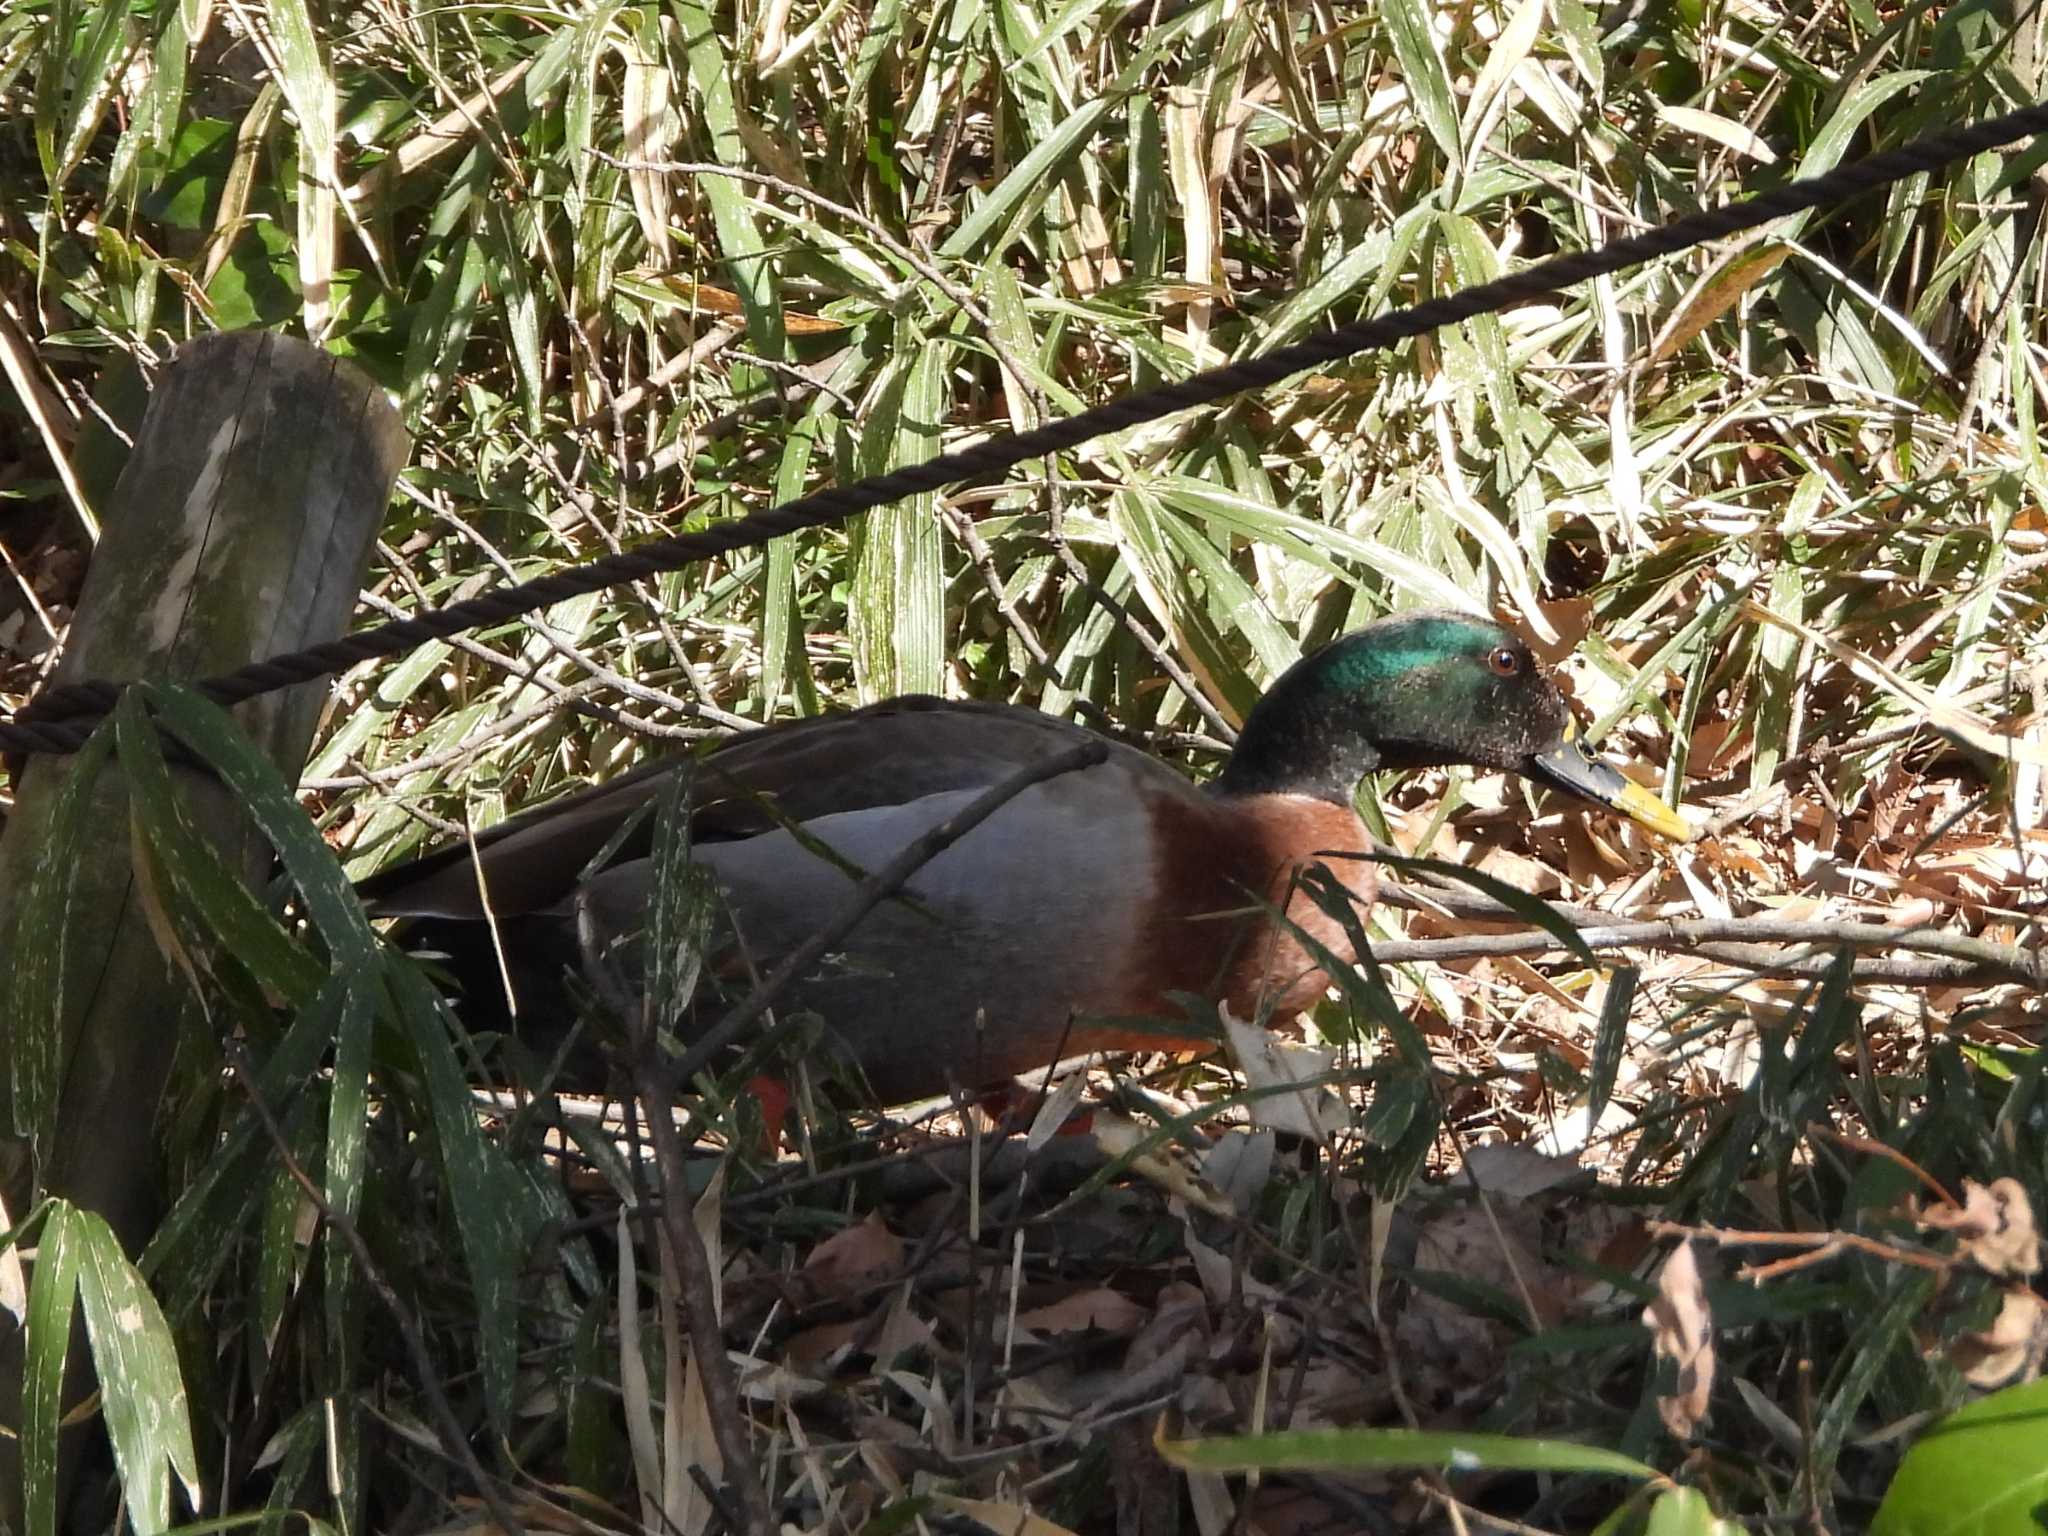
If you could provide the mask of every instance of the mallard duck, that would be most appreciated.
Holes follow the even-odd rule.
[[[1099,764],[1049,779],[1021,794],[914,876],[907,895],[871,910],[838,953],[785,997],[781,1007],[815,1011],[885,1103],[994,1083],[1068,1053],[1160,1046],[1160,1034],[1109,1021],[1182,1017],[1172,993],[1209,994],[1243,1017],[1302,1008],[1328,984],[1272,907],[1337,953],[1350,954],[1341,928],[1297,887],[1297,872],[1319,854],[1371,847],[1352,800],[1365,773],[1461,763],[1513,772],[1621,811],[1668,837],[1686,837],[1686,823],[1657,797],[1581,750],[1565,701],[1522,640],[1500,625],[1455,613],[1422,610],[1389,617],[1344,636],[1289,668],[1253,708],[1225,768],[1206,790],[1139,750],[1110,742]],[[847,713],[776,725],[723,742],[697,760],[692,857],[714,874],[730,919],[713,968],[764,971],[836,913],[859,876],[1026,764],[1068,750],[1088,732],[1028,708],[905,697]],[[463,930],[483,934],[480,874],[523,1000],[543,996],[579,961],[603,992],[620,984],[620,942],[641,927],[652,879],[645,829],[604,868],[586,869],[674,766],[659,763],[504,822],[475,840],[378,874],[360,887],[375,915],[426,920],[430,943],[457,950]],[[1375,895],[1371,863],[1333,858],[1326,865],[1362,907]],[[501,991],[493,960],[483,972],[481,1006]]]

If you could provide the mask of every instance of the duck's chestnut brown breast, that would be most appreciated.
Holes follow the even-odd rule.
[[[1134,958],[1131,1011],[1174,1016],[1166,993],[1186,991],[1221,997],[1243,1019],[1268,1009],[1282,1014],[1309,1005],[1328,981],[1289,926],[1272,921],[1260,903],[1285,908],[1288,920],[1345,961],[1354,958],[1341,926],[1298,884],[1303,870],[1321,861],[1351,895],[1361,916],[1370,907],[1376,888],[1373,864],[1356,858],[1316,859],[1319,853],[1361,853],[1371,846],[1364,826],[1352,809],[1307,796],[1275,794],[1211,799],[1162,795],[1151,804],[1155,858],[1148,918],[1141,928],[1143,952]]]

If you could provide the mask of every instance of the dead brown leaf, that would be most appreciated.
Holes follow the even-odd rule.
[[[1753,754],[1754,740],[1748,729],[1738,720],[1721,719],[1701,722],[1690,734],[1686,773],[1689,779],[1710,779],[1722,777],[1746,761]]]
[[[862,1221],[831,1236],[814,1248],[803,1266],[803,1274],[822,1295],[839,1296],[852,1292],[865,1280],[901,1269],[904,1257],[903,1241],[888,1229],[878,1212],[871,1212]]]
[[[1959,1254],[1994,1276],[2019,1276],[2035,1274],[2040,1268],[2040,1242],[2024,1187],[2015,1179],[2004,1177],[1985,1187],[1965,1178],[1962,1204],[1944,1203],[1928,1206],[1915,1217],[1920,1228],[1952,1232],[1959,1238]]]
[[[1466,1154],[1464,1172],[1475,1187],[1489,1194],[1516,1200],[1528,1199],[1567,1184],[1585,1180],[1585,1171],[1575,1157],[1568,1155],[1548,1155],[1521,1143],[1497,1143],[1472,1147]]]
[[[1595,606],[1591,599],[1581,596],[1553,599],[1538,599],[1535,604],[1538,622],[1518,622],[1513,626],[1546,667],[1557,667],[1575,654],[1592,628]],[[1517,616],[1510,611],[1501,615],[1513,623]],[[1544,633],[1546,626],[1556,639],[1546,639]]]
[[[1709,1409],[1715,1361],[1712,1345],[1712,1317],[1692,1242],[1683,1240],[1659,1270],[1656,1294],[1642,1316],[1643,1324],[1652,1330],[1654,1353],[1677,1364],[1677,1392],[1658,1398],[1659,1416],[1676,1439],[1689,1439],[1704,1420]]]
[[[850,1343],[858,1336],[864,1326],[862,1320],[843,1320],[826,1323],[791,1335],[783,1345],[783,1360],[789,1367],[801,1372],[807,1372]]]
[[[1237,1019],[1226,1005],[1219,1010],[1229,1049],[1249,1089],[1260,1094],[1250,1106],[1253,1124],[1300,1135],[1327,1147],[1336,1133],[1349,1128],[1350,1115],[1343,1101],[1325,1086],[1301,1086],[1327,1075],[1337,1062],[1337,1052],[1285,1042],[1260,1024]]]
[[[1504,847],[1496,847],[1488,851],[1478,864],[1479,870],[1537,897],[1553,898],[1563,894],[1563,880],[1556,870],[1547,864]]]
[[[1952,1364],[1974,1385],[1986,1389],[1997,1387],[2025,1372],[2029,1378],[2038,1374],[2043,1354],[2048,1351],[2048,1305],[2027,1286],[2018,1284],[2006,1292],[2000,1312],[1989,1329],[1978,1332],[1965,1332],[1950,1342],[1947,1353]]]
[[[653,286],[665,289],[703,313],[732,316],[744,315],[745,303],[739,294],[731,290],[693,281],[687,277],[643,268],[631,275]],[[828,335],[847,330],[846,323],[806,313],[785,309],[779,318],[790,335]]]
[[[1106,1287],[1079,1289],[1062,1299],[1021,1312],[1017,1318],[1018,1325],[1037,1333],[1051,1335],[1095,1330],[1116,1333],[1135,1331],[1147,1318],[1146,1310],[1130,1298]]]
[[[1532,1209],[1516,1201],[1495,1199],[1493,1215],[1477,1204],[1464,1204],[1442,1211],[1427,1222],[1416,1240],[1415,1267],[1455,1275],[1488,1285],[1528,1307],[1539,1325],[1556,1321],[1563,1303],[1551,1282],[1557,1277],[1537,1254],[1538,1232]],[[1459,1302],[1418,1288],[1395,1321],[1394,1334],[1409,1389],[1426,1402],[1441,1402],[1500,1375],[1510,1337],[1501,1324]]]

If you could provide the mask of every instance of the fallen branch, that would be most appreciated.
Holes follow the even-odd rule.
[[[1856,959],[1855,981],[1920,986],[2006,980],[2048,991],[2048,954],[2037,948],[2004,945],[1941,929],[1896,927],[1857,921],[1821,922],[1758,917],[1617,922],[1612,914],[1560,903],[1543,904],[1595,950],[1638,948],[1688,951],[1714,961],[1772,975],[1817,978],[1826,972],[1839,948],[1906,951],[1932,959]],[[1375,943],[1372,953],[1384,964],[1540,953],[1565,949],[1563,942],[1550,932],[1530,928],[1522,932]],[[1482,895],[1446,889],[1419,890],[1387,882],[1380,887],[1380,901],[1416,910],[1446,910],[1458,916],[1489,921],[1520,921],[1520,915]],[[1804,946],[1803,955],[1771,946]]]

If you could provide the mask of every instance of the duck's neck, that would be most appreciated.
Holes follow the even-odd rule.
[[[1326,651],[1299,661],[1278,679],[1251,711],[1226,767],[1213,786],[1217,796],[1296,795],[1349,807],[1362,777],[1381,766],[1384,755],[1374,739],[1369,691],[1330,685],[1331,652]]]
[[[1345,753],[1318,752],[1308,756],[1297,756],[1283,750],[1247,752],[1242,738],[1223,773],[1211,784],[1211,793],[1225,800],[1272,796],[1302,797],[1341,806],[1352,806],[1359,781],[1377,765],[1377,758]]]

